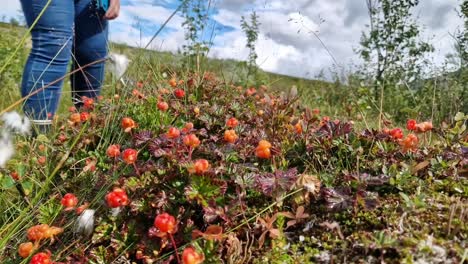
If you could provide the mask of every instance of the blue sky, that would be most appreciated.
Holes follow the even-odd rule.
[[[257,63],[265,70],[290,75],[314,78],[323,70],[333,67],[333,60],[312,32],[317,34],[339,63],[338,71],[346,71],[353,68],[359,61],[354,51],[358,47],[361,34],[368,22],[365,0],[219,0],[211,0],[210,17],[204,37],[208,38],[214,33],[214,44],[208,56],[220,58],[247,59],[248,51],[245,47],[245,37],[240,28],[240,17],[248,15],[253,9],[259,14],[261,23],[259,39],[256,46],[259,57]],[[136,46],[145,46],[154,33],[179,5],[179,0],[121,0],[122,7],[120,17],[112,22],[110,36],[112,41],[125,43]],[[453,40],[451,36],[463,24],[456,11],[461,0],[423,0],[415,13],[423,30],[423,38],[430,41],[437,50],[427,58],[437,66],[443,65],[446,54],[453,51]],[[183,19],[179,12],[153,43],[150,48],[175,52],[184,44],[184,32],[181,26]],[[3,0],[0,15],[7,19],[21,16],[19,0]]]

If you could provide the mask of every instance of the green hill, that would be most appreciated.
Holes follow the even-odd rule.
[[[217,76],[223,76],[227,82],[244,85],[255,85],[264,84],[274,90],[279,91],[289,90],[292,86],[296,86],[299,92],[303,97],[304,101],[314,107],[312,98],[317,94],[325,93],[332,84],[322,81],[305,79],[267,72],[258,69],[257,78],[249,83],[241,82],[247,76],[245,62],[228,59],[224,60],[211,58],[207,58],[203,61],[202,70],[214,72]],[[18,86],[21,80],[22,68],[27,57],[28,50],[31,45],[29,39],[25,43],[24,47],[20,48],[17,55],[7,69],[0,77],[0,83],[4,100],[0,104],[0,109],[2,109],[19,99],[19,90]],[[175,54],[169,52],[150,50],[145,50],[133,47],[124,44],[110,43],[110,50],[113,52],[126,54],[129,58],[134,59],[137,57],[141,60],[146,60],[151,59],[153,64],[176,71],[181,71],[183,68],[183,55]],[[24,27],[12,25],[7,23],[0,22],[0,33],[2,37],[0,41],[0,65],[3,65],[9,56],[11,56],[23,37],[27,32]],[[69,100],[66,99],[62,100],[61,110],[65,110]],[[69,88],[66,84],[64,91],[65,97],[69,95]]]

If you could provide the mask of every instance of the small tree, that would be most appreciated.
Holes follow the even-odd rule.
[[[183,55],[186,56],[189,61],[189,65],[193,65],[193,59],[195,58],[197,61],[197,69],[199,69],[199,65],[200,57],[206,56],[209,50],[209,45],[212,44],[208,41],[204,40],[203,36],[206,25],[208,18],[208,9],[211,1],[199,0],[182,0],[182,13],[185,20],[182,24],[185,30],[185,40],[188,42],[182,46],[183,51]]]
[[[13,18],[10,18],[10,22],[9,23],[13,26],[19,26],[20,24],[20,23],[17,19]]]
[[[460,13],[461,18],[464,20],[464,25],[463,29],[458,32],[456,36],[456,42],[457,51],[460,61],[460,68],[458,71],[458,77],[459,81],[462,86],[461,100],[461,110],[468,113],[468,100],[467,96],[468,90],[468,0],[464,0],[459,7],[461,8]]]
[[[460,17],[465,20],[464,21],[464,26],[463,30],[459,31],[456,36],[458,50],[460,54],[461,66],[461,67],[465,68],[468,67],[468,0],[464,0],[461,4]]]
[[[376,90],[376,97],[378,97],[378,87],[385,88],[386,84],[395,84],[399,82],[413,83],[420,74],[422,69],[422,62],[426,53],[433,50],[431,45],[418,39],[420,32],[419,28],[415,21],[411,18],[411,10],[418,5],[419,0],[366,0],[370,18],[369,33],[363,33],[361,39],[361,47],[358,51],[365,62],[365,72],[373,80]]]
[[[241,17],[241,27],[246,36],[247,40],[246,46],[249,50],[248,63],[248,78],[252,74],[256,75],[257,67],[256,60],[258,57],[255,46],[258,39],[259,28],[260,24],[258,21],[258,16],[254,10],[250,16],[250,23],[246,20],[244,16]]]

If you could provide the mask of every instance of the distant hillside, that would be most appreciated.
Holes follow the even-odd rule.
[[[265,84],[274,90],[278,91],[289,90],[292,86],[296,86],[300,95],[305,103],[310,103],[311,106],[316,106],[314,100],[317,95],[326,93],[331,84],[323,81],[313,80],[294,77],[278,74],[268,72],[258,69],[257,78],[248,85]],[[246,79],[246,71],[245,62],[238,61],[230,59],[222,59],[207,58],[203,61],[202,70],[211,71],[227,81],[240,84],[246,84],[238,82]],[[144,53],[144,57],[151,57],[159,61],[159,64],[164,67],[168,67],[177,71],[181,68],[183,57],[184,56],[163,51],[145,50],[129,46],[124,44],[111,43],[110,48],[113,52],[126,54],[132,58],[140,54]],[[0,65],[3,65],[7,58],[16,48],[22,37],[27,32],[25,27],[13,25],[8,23],[0,22],[0,33],[2,37],[0,45]],[[26,58],[27,52],[31,45],[29,38],[25,44],[23,49],[19,52],[18,57],[15,61],[15,65],[7,70],[10,80],[8,86],[19,83],[22,67]],[[12,91],[8,96],[6,101],[18,100],[19,95],[16,91]]]
[[[292,86],[296,86],[300,94],[307,95],[311,95],[312,90],[321,91],[326,91],[332,84],[324,81],[301,78],[279,74],[268,72],[258,69],[257,76],[257,84],[262,83],[277,91],[289,90]],[[245,64],[245,62],[229,59],[205,58],[202,69],[213,72],[229,81],[236,83],[241,80],[245,80],[247,74]],[[127,54],[130,57],[134,56],[143,52],[152,56],[159,57],[162,64],[176,69],[181,67],[183,56],[178,54],[174,54],[170,52],[150,50],[150,51],[137,48],[122,44],[112,43],[112,49],[114,52]]]

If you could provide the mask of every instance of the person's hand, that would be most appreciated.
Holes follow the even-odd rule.
[[[111,20],[117,18],[119,14],[120,8],[120,0],[109,0],[109,7],[107,11],[104,16],[105,19]]]

